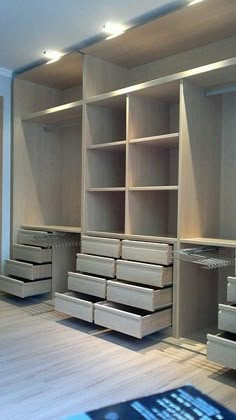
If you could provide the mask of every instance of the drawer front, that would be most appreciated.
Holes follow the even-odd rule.
[[[68,289],[71,290],[90,295],[97,296],[101,298],[105,298],[106,296],[106,286],[107,282],[106,279],[102,278],[95,277],[78,273],[74,273],[70,272],[68,274]]]
[[[236,305],[234,306],[220,304],[219,306],[218,321],[218,328],[225,331],[235,333],[236,335]]]
[[[15,244],[13,247],[13,259],[26,261],[40,264],[50,262],[52,261],[52,250],[48,248],[42,248],[34,246],[30,246]]]
[[[128,240],[122,240],[122,258],[127,260],[138,261],[157,264],[166,265],[170,265],[172,262],[172,257],[171,252],[173,249],[172,245],[147,242],[132,241]]]
[[[28,245],[35,245],[37,246],[39,244],[40,238],[44,238],[47,234],[48,236],[48,232],[41,231],[37,231],[25,229],[20,229],[18,232],[18,242],[19,244]]]
[[[137,286],[135,285],[112,281],[109,280],[107,283],[107,299],[111,301],[139,308],[149,311],[154,311],[164,306],[171,305],[172,303],[172,289],[171,287],[158,290],[155,289]]]
[[[235,302],[236,304],[236,278],[234,277],[228,277],[227,294],[227,301],[231,302]]]
[[[121,254],[121,241],[118,239],[111,239],[94,237],[84,236],[82,237],[81,246],[81,252],[84,253],[115,258],[119,258]]]
[[[5,263],[5,274],[18,277],[29,280],[34,280],[47,278],[51,277],[51,264],[33,265],[34,264],[24,263],[19,261],[11,260],[6,260]]]
[[[32,282],[30,281],[28,282],[20,281],[16,279],[9,277],[1,275],[0,278],[0,290],[7,293],[23,298],[42,294],[51,292],[51,279],[41,280]]]
[[[172,267],[165,267],[152,264],[147,264],[135,262],[119,260],[117,262],[117,279],[143,284],[149,285],[157,287],[163,287],[172,284]]]
[[[146,313],[148,312],[142,312],[141,310],[133,312],[131,308],[109,302],[101,302],[96,304],[95,305],[95,323],[102,326],[133,336],[137,338],[141,338],[147,335],[171,325],[171,310],[170,308],[151,314]]]
[[[228,333],[223,333],[218,335],[214,335],[208,334],[207,337],[207,357],[209,360],[224,366],[234,369],[236,369],[236,336],[232,334]]]
[[[88,322],[93,322],[94,318],[94,303],[100,300],[99,299],[80,294],[75,292],[70,292],[63,294],[55,293],[55,310],[66,314],[76,318],[84,320]]]
[[[114,259],[108,258],[89,255],[84,254],[80,253],[82,254],[77,254],[77,258],[76,269],[81,272],[95,274],[102,276],[108,277],[112,278],[115,277],[115,268],[116,264]]]

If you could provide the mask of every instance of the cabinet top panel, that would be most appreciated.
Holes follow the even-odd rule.
[[[236,22],[236,4],[235,0],[209,0],[190,6],[183,5],[183,2],[173,2],[172,11],[170,6],[160,7],[158,15],[155,19],[145,24],[132,28],[120,36],[109,40],[102,41],[84,49],[83,52],[93,55],[122,66],[129,68],[138,66],[159,59],[220,40],[235,34]]]
[[[74,86],[81,85],[82,83],[82,55],[76,52],[66,55],[56,62],[48,64],[43,64],[39,66],[33,68],[18,75],[17,74],[17,78],[33,82],[39,84],[54,88],[61,90],[68,89]]]

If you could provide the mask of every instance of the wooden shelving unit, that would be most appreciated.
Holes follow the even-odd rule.
[[[219,41],[217,37],[212,45],[196,46],[196,52],[184,50],[178,55],[166,57],[139,67],[131,66],[127,57],[127,66],[121,66],[119,54],[112,54],[108,41],[95,56],[86,53],[83,62],[83,79],[68,87],[63,81],[63,88],[39,85],[35,80],[27,81],[27,76],[15,80],[15,129],[13,167],[13,221],[14,233],[22,225],[37,230],[45,227],[51,231],[79,232],[96,237],[127,239],[173,245],[176,249],[206,245],[225,248],[227,253],[236,252],[236,201],[235,186],[236,170],[235,159],[236,65],[236,57],[227,56],[227,44],[232,49],[233,39]],[[225,294],[226,277],[223,271],[208,271],[186,262],[173,260],[174,281],[173,286],[173,335],[183,336],[216,322],[218,297]],[[228,275],[235,276],[234,268],[226,269]],[[106,59],[106,53],[112,56],[112,62]],[[55,130],[46,130],[47,126],[56,126]]]

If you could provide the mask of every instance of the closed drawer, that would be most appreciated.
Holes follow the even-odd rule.
[[[236,278],[234,277],[228,277],[227,292],[227,301],[231,302],[235,302],[236,304]]]
[[[45,236],[49,235],[49,233],[45,231],[37,231],[25,229],[20,229],[18,232],[18,242],[19,244],[32,245],[38,245],[41,239],[45,238]]]
[[[115,268],[116,264],[114,259],[90,255],[83,254],[81,253],[82,254],[77,254],[77,262],[76,267],[77,271],[94,274],[98,275],[112,278],[115,277]]]
[[[32,264],[19,261],[11,260],[6,260],[5,263],[4,270],[6,275],[9,275],[24,278],[22,279],[33,280],[47,278],[51,277],[51,264],[47,264],[37,265]]]
[[[69,272],[68,275],[68,289],[71,290],[83,293],[90,295],[97,296],[101,298],[105,298],[106,296],[106,291],[107,283],[106,279],[78,273]]]
[[[172,287],[161,289],[154,289],[150,287],[142,287],[135,285],[119,282],[109,280],[107,283],[107,299],[112,301],[139,308],[144,309],[150,311],[154,311],[164,306],[171,305],[172,303]]]
[[[84,253],[115,258],[119,258],[121,254],[121,241],[118,239],[114,239],[102,238],[94,237],[84,236],[82,237],[81,246],[81,252]]]
[[[84,320],[88,322],[94,322],[94,303],[98,302],[101,299],[74,292],[69,292],[64,294],[55,293],[55,310],[77,318]]]
[[[229,305],[219,304],[218,323],[218,328],[225,331],[235,333],[236,335],[236,305]]]
[[[157,287],[163,287],[172,284],[172,267],[165,267],[157,265],[151,264],[147,264],[129,261],[117,260],[117,279],[125,280],[126,281],[150,285]]]
[[[42,248],[34,246],[29,246],[25,245],[15,244],[13,247],[13,259],[27,261],[40,264],[53,261],[52,260],[52,250],[48,248]]]
[[[145,311],[140,310],[117,304],[110,302],[101,302],[95,304],[95,323],[102,326],[139,338],[140,338],[171,325],[171,319],[172,313],[171,308],[165,309],[151,314]]]
[[[0,278],[0,290],[7,293],[23,298],[31,296],[38,295],[46,293],[49,293],[51,290],[51,279],[42,280],[31,282],[33,281],[23,281],[9,277],[1,275]]]
[[[221,365],[234,369],[236,369],[236,335],[226,332],[218,335],[214,335],[208,334],[207,337],[207,358],[212,361]]]
[[[124,259],[143,262],[159,264],[164,265],[170,265],[172,262],[172,257],[171,252],[173,248],[170,244],[165,244],[146,242],[133,241],[127,240],[122,240],[122,258]]]

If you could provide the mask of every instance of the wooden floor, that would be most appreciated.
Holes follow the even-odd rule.
[[[236,372],[221,367],[207,361],[205,355],[205,345],[186,340],[176,340],[169,337],[167,333],[155,334],[140,341],[121,334],[102,329],[55,312],[50,301],[43,302],[36,297],[25,300],[0,294],[0,416],[1,420],[22,419],[65,419],[67,416],[136,397],[145,396],[184,384],[191,384],[228,407],[236,411]]]

